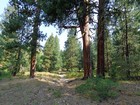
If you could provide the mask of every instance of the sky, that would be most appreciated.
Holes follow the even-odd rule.
[[[40,29],[42,32],[43,30],[44,35],[45,34],[47,33],[47,37],[46,40],[51,34],[56,35],[57,35],[59,39],[60,45],[60,49],[63,50],[64,50],[64,43],[67,39],[67,30],[63,31],[61,35],[58,35],[57,31],[58,32],[58,30],[56,30],[56,28],[52,26],[47,27],[46,28],[43,24]],[[0,19],[1,21],[1,17],[4,12],[4,8],[6,8],[8,4],[8,1],[10,0],[0,0]],[[45,39],[42,43],[41,41],[41,45],[43,45],[43,47],[46,41]]]
[[[3,13],[4,9],[8,4],[8,1],[10,0],[0,0],[0,15]],[[0,19],[1,21],[1,16]]]

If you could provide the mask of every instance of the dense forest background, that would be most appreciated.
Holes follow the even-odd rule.
[[[37,0],[33,1],[29,0],[9,0],[10,5],[5,9],[3,18],[0,24],[0,75],[5,73],[9,73],[14,76],[22,72],[30,71],[30,76],[32,79],[35,75],[34,72],[37,71],[41,72],[42,71],[49,72],[62,71],[73,72],[78,73],[83,72],[83,79],[85,79],[93,76],[106,77],[110,77],[114,79],[138,79],[140,76],[140,10],[140,4],[139,0],[98,0],[100,1],[92,0]],[[43,23],[47,26],[52,25],[59,27],[60,34],[65,29],[69,30],[68,35],[67,33],[68,38],[65,45],[64,51],[60,50],[60,46],[58,37],[52,34],[49,38],[40,31],[40,27]],[[79,30],[81,33],[81,37],[83,42],[79,42],[79,38],[76,37]],[[45,46],[40,46],[40,41],[44,40],[47,37],[46,41]],[[97,20],[94,18],[97,17]]]

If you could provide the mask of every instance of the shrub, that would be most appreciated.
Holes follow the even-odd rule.
[[[10,72],[5,70],[6,71],[2,70],[4,71],[0,71],[0,80],[4,79],[2,78],[7,78],[11,79],[11,73]]]
[[[76,87],[76,92],[77,92],[85,96],[85,97],[89,97],[94,100],[100,101],[105,100],[109,98],[113,98],[117,96],[118,94],[118,93],[117,89],[118,85],[117,83],[112,81],[113,80],[108,79],[96,78],[91,78],[93,79],[88,79],[85,84],[79,85],[81,86]]]

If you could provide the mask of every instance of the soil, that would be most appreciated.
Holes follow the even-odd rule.
[[[0,80],[0,105],[140,105],[140,82],[121,82],[120,89],[120,94],[117,98],[113,99],[106,100],[101,102],[97,102],[90,99],[86,98],[75,92],[75,87],[85,82],[85,81],[78,79],[73,78],[71,79],[66,79],[64,75],[65,74],[56,74],[49,73],[45,74],[37,74],[39,75],[35,78],[34,79],[24,78],[14,77],[16,78]]]

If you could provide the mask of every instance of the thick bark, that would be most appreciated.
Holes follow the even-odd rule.
[[[36,49],[35,45],[33,49],[32,47],[31,54],[31,59],[30,72],[30,78],[34,78],[35,77],[34,73],[36,68],[36,51],[33,50]]]
[[[83,79],[86,79],[92,76],[91,64],[90,59],[90,44],[89,29],[89,18],[88,9],[88,5],[87,4],[88,0],[84,1],[84,6],[83,4],[84,8],[83,6],[84,9],[82,21],[81,18],[79,19],[81,34],[82,34],[83,46],[83,59],[84,63],[83,61],[84,65],[83,64],[84,68],[84,75]]]
[[[97,76],[102,77],[106,76],[105,75],[105,67],[103,66],[105,66],[104,51],[104,9],[105,1],[103,0],[99,0],[99,5],[98,20],[98,29],[97,33],[98,41],[97,48],[98,46],[97,50],[98,48],[97,55]]]
[[[31,56],[30,69],[30,78],[34,78],[35,77],[34,73],[36,68],[36,56],[37,42],[38,38],[39,34],[38,36],[39,28],[38,26],[40,25],[40,20],[39,22],[40,16],[39,18],[40,14],[40,8],[39,10],[37,7],[35,16],[34,20],[33,31],[31,45]]]

